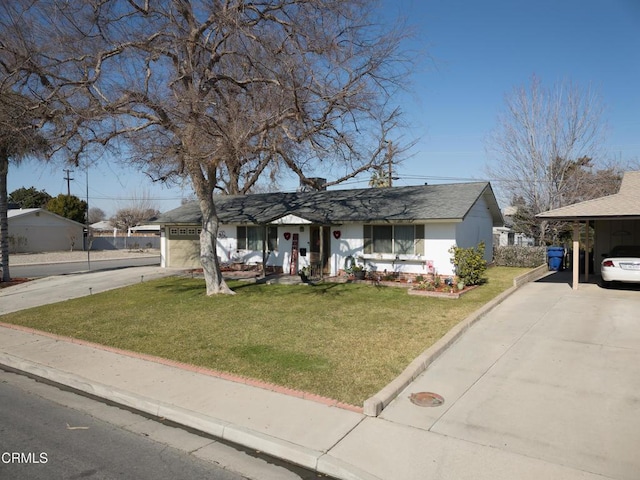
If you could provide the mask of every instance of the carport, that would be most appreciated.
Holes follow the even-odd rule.
[[[640,245],[640,171],[625,172],[618,193],[537,214],[537,218],[550,220],[569,221],[573,223],[573,255],[572,262],[573,274],[572,289],[577,290],[579,282],[579,255],[580,223],[585,224],[586,239],[584,261],[584,272],[583,281],[588,283],[590,273],[600,274],[600,259],[610,251],[615,245]],[[589,257],[588,253],[593,245],[594,272],[589,271]],[[589,226],[593,226],[594,236],[590,238],[589,233]]]

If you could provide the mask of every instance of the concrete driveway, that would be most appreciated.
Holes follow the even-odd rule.
[[[588,479],[603,478],[634,480],[640,478],[640,295],[638,289],[604,289],[595,284],[584,284],[576,291],[571,290],[568,273],[557,273],[541,281],[524,286],[472,327],[384,410],[378,419],[366,419],[332,454],[340,458],[355,457],[358,449],[368,451],[360,466],[380,473],[381,478],[409,479],[417,471],[424,472],[421,478],[472,479]],[[420,407],[409,401],[410,394],[425,391],[441,394],[446,402],[440,407]],[[374,444],[366,440],[383,428],[387,433]],[[397,465],[408,465],[405,475]]]

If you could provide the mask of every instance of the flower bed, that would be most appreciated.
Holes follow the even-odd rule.
[[[448,289],[433,290],[429,290],[416,288],[412,288],[407,291],[409,295],[425,296],[430,297],[456,299],[467,292],[472,290],[478,286],[476,285],[472,286],[466,286],[461,290],[452,287],[448,287]]]

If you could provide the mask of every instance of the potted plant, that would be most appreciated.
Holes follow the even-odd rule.
[[[311,273],[311,268],[310,266],[306,266],[301,268],[298,272],[299,275],[301,279],[305,284],[309,281],[309,277]]]
[[[355,265],[351,268],[351,272],[357,280],[362,280],[365,278],[366,274],[366,270],[364,266],[359,265]]]

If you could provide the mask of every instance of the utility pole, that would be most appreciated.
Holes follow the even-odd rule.
[[[87,205],[86,210],[86,230],[85,243],[87,251],[87,256],[88,270],[91,270],[90,252],[91,246],[91,233],[89,219],[89,183],[88,166],[87,164],[86,175],[86,201]]]
[[[388,141],[387,144],[387,155],[386,153],[388,164],[388,186],[392,188],[392,182],[393,178],[392,173],[393,148],[393,146],[392,141]]]
[[[68,169],[67,169],[62,170],[66,173],[66,176],[62,178],[67,181],[67,196],[70,196],[70,181],[75,179],[70,177],[70,173],[72,173],[74,172]]]

